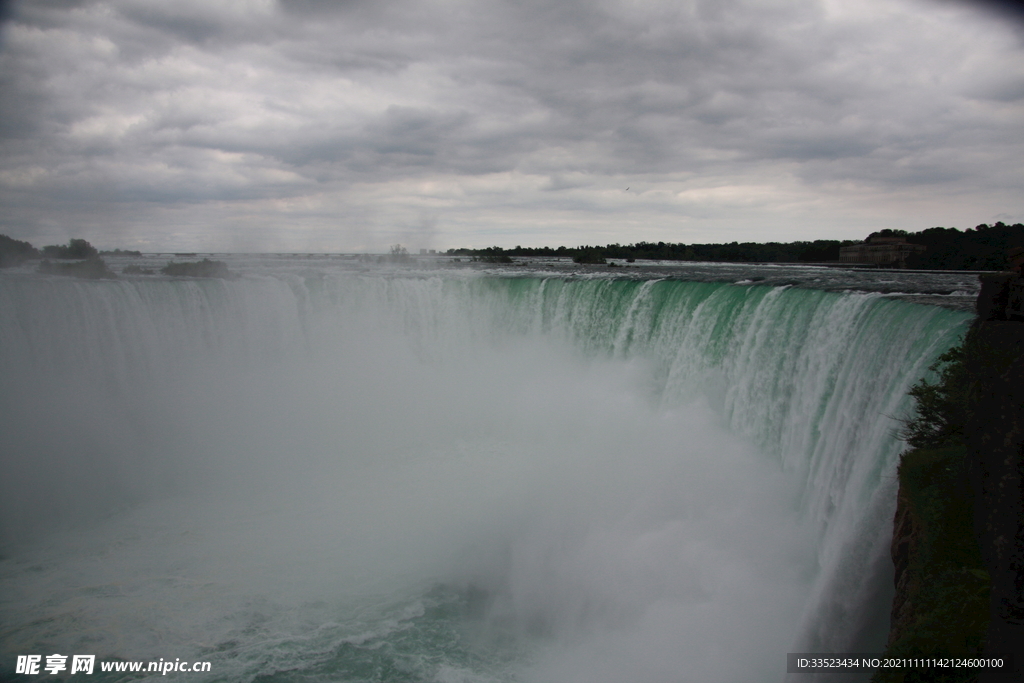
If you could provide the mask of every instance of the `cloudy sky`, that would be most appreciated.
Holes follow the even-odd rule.
[[[638,241],[709,242],[860,238],[874,230],[1024,221],[1024,16],[998,4],[945,0],[24,0],[8,5],[0,39],[0,232],[41,246],[81,236],[102,247],[182,251],[382,251],[395,242],[418,248],[625,243]]]

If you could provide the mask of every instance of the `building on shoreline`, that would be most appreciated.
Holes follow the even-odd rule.
[[[908,243],[904,237],[871,236],[863,243],[840,248],[840,263],[869,264],[902,268],[907,268],[906,261],[909,256],[926,251],[926,246]]]

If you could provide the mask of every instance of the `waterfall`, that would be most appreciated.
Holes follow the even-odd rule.
[[[910,409],[905,392],[965,330],[967,314],[870,293],[657,279],[362,273],[323,269],[315,272],[251,275],[235,280],[128,279],[92,282],[23,276],[0,279],[0,426],[6,454],[0,466],[0,538],[7,558],[0,586],[27,588],[35,581],[19,562],[53,538],[88,538],[113,552],[124,519],[177,534],[223,534],[182,554],[166,548],[160,571],[205,577],[224,588],[222,614],[205,621],[206,640],[239,643],[249,636],[226,614],[252,614],[254,595],[278,605],[260,618],[279,621],[274,642],[296,637],[298,607],[324,591],[335,591],[352,605],[372,594],[413,611],[380,618],[371,629],[395,649],[406,625],[430,615],[430,586],[453,586],[475,634],[450,662],[421,641],[422,680],[671,680],[682,657],[697,680],[763,680],[782,677],[785,650],[839,651],[875,645],[884,604],[899,441],[897,419]],[[112,603],[85,590],[100,580],[50,545],[51,568],[77,587],[74,620],[69,602],[47,608],[67,617],[59,642],[70,648]],[[28,597],[0,605],[7,623],[23,622],[0,640],[3,655],[33,643],[53,647],[24,614],[44,604]],[[271,675],[284,667],[256,654],[267,639],[230,660],[238,676]],[[109,636],[102,646],[125,659],[181,654]],[[340,625],[328,649],[365,652],[350,623]],[[153,567],[136,558],[119,565],[147,587]],[[115,628],[143,619],[129,605]],[[314,656],[294,644],[290,666]]]

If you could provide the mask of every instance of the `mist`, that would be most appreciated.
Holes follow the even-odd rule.
[[[862,424],[886,402],[859,407],[881,385],[905,386],[955,334],[961,319],[941,310],[905,324],[940,328],[912,365],[833,409],[832,441],[847,421],[879,454],[867,467],[842,464],[842,443],[803,447],[809,462],[787,464],[803,431],[800,405],[773,436],[761,397],[792,403],[792,383],[855,374],[849,358],[793,358],[790,370],[765,365],[764,327],[772,305],[811,305],[780,292],[728,286],[660,290],[655,286],[472,277],[320,274],[249,277],[239,281],[10,281],[0,292],[4,326],[0,431],[6,436],[1,497],[5,562],[0,563],[4,654],[64,650],[131,659],[212,659],[215,677],[242,679],[298,670],[349,680],[372,680],[356,666],[364,655],[382,656],[413,680],[614,682],[782,680],[784,654],[802,642],[847,642],[856,637],[857,595],[830,595],[854,578],[832,571],[852,543],[876,557],[883,541],[862,531],[890,511],[869,502],[886,494],[876,471],[897,449],[883,428]],[[812,330],[824,334],[844,314],[855,334],[824,346],[830,355],[861,342],[863,316],[880,315],[876,301],[815,293]],[[731,332],[700,312],[729,301],[738,296]],[[676,312],[670,325],[654,323],[667,304]],[[754,368],[779,372],[773,387]]]

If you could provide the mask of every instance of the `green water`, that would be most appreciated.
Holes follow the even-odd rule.
[[[255,273],[233,281],[136,278],[105,283],[9,276],[0,282],[0,424],[10,456],[0,466],[0,508],[6,559],[0,562],[0,650],[4,675],[18,653],[86,652],[132,660],[182,657],[212,661],[212,673],[179,675],[179,680],[322,681],[781,681],[785,651],[844,651],[870,641],[872,620],[885,613],[884,572],[894,501],[897,419],[909,409],[906,391],[965,330],[967,314],[872,293],[657,279],[357,273],[325,269]]]

